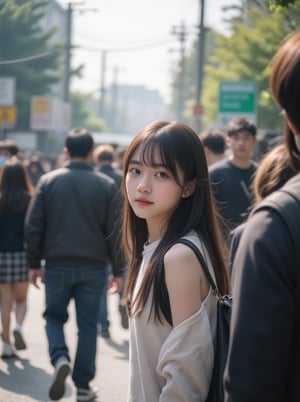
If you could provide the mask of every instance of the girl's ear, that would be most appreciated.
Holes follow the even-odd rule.
[[[300,133],[296,126],[290,119],[285,112],[284,112],[286,119],[288,125],[292,132],[293,132],[294,136],[299,136],[300,134]]]
[[[187,198],[193,194],[195,190],[195,184],[196,186],[195,179],[187,183],[184,187],[183,193],[182,194],[182,198]]]

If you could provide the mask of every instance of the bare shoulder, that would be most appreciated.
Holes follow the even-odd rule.
[[[182,271],[184,267],[186,273],[188,269],[189,270],[194,270],[199,273],[199,268],[200,264],[195,254],[191,248],[186,245],[178,243],[172,246],[166,253],[164,258],[164,262],[166,273],[170,270],[174,273],[177,270]]]
[[[178,258],[182,259],[189,258],[194,255],[194,253],[192,249],[186,245],[179,243],[175,243],[165,254],[165,263],[172,262],[170,263],[175,262]]]

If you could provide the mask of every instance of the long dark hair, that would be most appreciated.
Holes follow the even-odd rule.
[[[285,142],[290,153],[291,163],[296,171],[300,171],[300,152],[295,141],[294,134],[300,135],[300,115],[299,111],[300,99],[300,31],[296,31],[288,36],[275,55],[272,61],[272,68],[270,78],[270,87],[273,95],[278,105],[282,108],[284,112],[297,129],[297,133],[294,133],[286,121],[285,132]]]
[[[128,147],[124,156],[124,177],[122,187],[125,200],[123,218],[123,227],[122,234],[124,250],[129,262],[128,273],[125,290],[125,296],[130,316],[138,316],[142,311],[153,285],[152,311],[154,311],[154,318],[162,321],[161,312],[170,323],[171,318],[168,304],[165,299],[165,293],[162,285],[164,278],[163,257],[168,248],[191,230],[195,230],[199,235],[207,248],[215,273],[218,286],[222,293],[228,293],[229,284],[226,267],[227,257],[227,251],[223,243],[208,177],[208,169],[202,144],[195,132],[185,124],[178,122],[154,122],[139,132]],[[155,166],[154,152],[159,150],[161,161],[169,170],[178,184],[182,186],[195,179],[196,187],[194,193],[190,196],[182,200],[170,219],[165,233],[153,255],[146,272],[139,292],[132,306],[132,296],[142,257],[143,248],[148,236],[146,221],[136,216],[128,201],[126,194],[125,180],[131,158],[138,147],[142,150],[143,163],[150,166]],[[184,173],[184,182],[180,183],[178,173],[178,168]]]
[[[30,199],[30,196],[33,192],[33,187],[28,176],[26,169],[20,161],[15,157],[13,157],[7,161],[1,169],[0,174],[0,214],[12,214],[25,213]]]

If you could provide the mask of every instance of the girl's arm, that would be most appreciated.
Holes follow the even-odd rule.
[[[157,369],[158,374],[165,379],[165,383],[158,402],[189,402],[193,401],[204,402],[207,397],[212,372],[214,351],[213,346],[213,339],[209,320],[205,310],[201,305],[208,293],[209,286],[197,258],[189,247],[181,244],[176,244],[165,254],[165,278],[170,300],[173,323],[173,329],[161,347]]]
[[[165,273],[165,280],[169,295],[173,324],[174,327],[195,313],[200,309],[202,300],[204,300],[208,293],[209,289],[209,284],[200,266],[197,258],[193,251],[188,246],[181,244],[176,244],[167,252],[164,259]]]

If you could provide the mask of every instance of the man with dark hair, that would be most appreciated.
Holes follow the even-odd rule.
[[[30,283],[39,288],[38,279],[42,279],[45,284],[45,297],[46,307],[44,313],[51,362],[55,369],[53,381],[48,394],[52,400],[58,400],[63,397],[65,389],[65,380],[70,371],[70,358],[64,335],[63,328],[68,319],[68,307],[70,300],[74,298],[78,331],[78,340],[76,354],[71,377],[77,389],[77,402],[90,401],[96,399],[96,390],[89,385],[95,375],[95,365],[97,338],[97,317],[100,297],[102,292],[106,292],[106,266],[111,263],[113,275],[110,283],[119,291],[122,287],[122,261],[116,248],[118,236],[116,224],[116,187],[114,181],[99,172],[95,172],[91,165],[93,154],[93,137],[84,129],[78,128],[70,131],[66,139],[64,152],[69,160],[63,167],[52,171],[42,176],[38,182],[35,195],[30,204],[26,220],[25,234]],[[41,260],[45,260],[45,268],[41,270]]]
[[[225,158],[226,143],[224,134],[218,129],[214,128],[203,132],[198,135],[203,145],[205,153],[208,167],[209,166]]]
[[[231,151],[231,155],[227,158],[215,164],[209,168],[209,172],[212,185],[213,192],[221,215],[224,220],[223,231],[225,239],[228,240],[230,231],[242,223],[252,202],[252,193],[251,189],[252,179],[257,167],[257,165],[251,158],[254,147],[256,143],[256,126],[243,117],[238,117],[231,120],[228,124],[226,131],[227,135],[226,139],[227,145]]]

